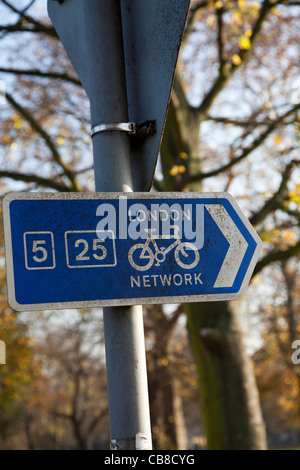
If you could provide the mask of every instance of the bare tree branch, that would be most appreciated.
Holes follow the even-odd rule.
[[[287,260],[288,259],[294,256],[296,256],[300,254],[300,241],[299,241],[293,246],[291,246],[285,250],[282,250],[274,249],[267,254],[257,263],[253,273],[253,276],[257,274],[264,268],[268,265],[274,262]]]
[[[34,183],[42,187],[54,189],[61,192],[69,192],[73,190],[66,185],[57,182],[51,179],[41,177],[36,175],[17,172],[11,171],[0,170],[0,177],[4,178],[8,178],[12,179],[16,181],[22,181],[28,183]]]
[[[214,170],[206,172],[202,172],[194,175],[190,175],[184,182],[185,185],[196,182],[200,181],[207,178],[213,177],[228,170],[243,160],[252,152],[261,145],[274,130],[284,122],[286,118],[300,109],[300,103],[287,111],[284,115],[280,117],[276,120],[272,122],[264,132],[257,138],[253,142],[248,148],[244,149],[240,155],[234,158],[224,165]]]
[[[204,98],[202,102],[197,108],[201,115],[205,116],[215,100],[224,87],[227,82],[246,60],[252,51],[253,47],[248,50],[241,48],[238,52],[239,57],[240,55],[241,60],[239,64],[233,64],[231,61],[225,64],[224,63],[224,67],[220,67],[218,76],[211,88]],[[265,20],[269,12],[275,5],[269,0],[264,0],[261,7],[259,15],[254,25],[252,30],[251,41],[252,46],[255,41],[259,35]],[[219,33],[219,41],[221,39]],[[220,24],[219,26],[219,32],[220,30]],[[220,50],[220,43],[219,48]]]
[[[48,26],[35,19],[31,16],[26,14],[26,12],[28,9],[30,5],[25,8],[26,9],[20,10],[18,9],[13,5],[6,0],[2,0],[2,3],[7,6],[10,10],[19,15],[20,17],[19,23],[21,24],[24,20],[34,27],[33,28],[33,29],[28,31],[41,32],[43,32],[51,36],[57,37],[57,34],[53,26]]]
[[[287,191],[287,186],[293,171],[299,164],[300,166],[300,160],[292,160],[286,167],[282,174],[281,182],[277,191],[273,196],[273,197],[266,202],[263,208],[262,208],[252,215],[250,219],[251,224],[255,226],[266,218],[268,214],[278,209],[282,208],[286,195]]]
[[[44,33],[51,37],[58,38],[56,31],[52,25],[47,25],[36,20],[33,17],[26,14],[25,13],[28,9],[33,3],[33,1],[22,10],[19,10],[15,7],[5,0],[2,0],[2,3],[7,6],[10,10],[19,15],[19,20],[15,24],[1,25],[0,28],[0,32],[10,33],[11,32],[23,32]],[[28,23],[24,26],[24,19]]]
[[[210,1],[205,0],[203,1],[201,1],[195,4],[190,6],[190,13],[192,13],[196,12],[205,7],[208,6],[209,2]]]
[[[217,42],[218,46],[219,64],[219,71],[220,75],[223,75],[224,71],[225,64],[223,50],[224,46],[223,41],[223,36],[222,38],[223,32],[223,8],[218,8],[220,9],[216,9],[216,13],[218,29]]]
[[[197,12],[201,9],[208,6],[209,2],[210,1],[204,0],[190,6],[188,16],[188,21],[186,26],[186,30],[183,39],[183,45],[185,44],[189,36],[193,29],[194,24],[196,20]]]
[[[286,0],[278,0],[277,4],[281,4],[287,6],[300,6],[300,2],[299,0],[294,1],[290,0],[292,1]]]
[[[71,76],[66,73],[47,72],[43,72],[37,69],[29,70],[18,69],[10,68],[0,67],[0,72],[3,73],[7,73],[17,75],[33,76],[42,78],[46,78],[57,79],[67,81],[73,83],[77,85],[82,86],[80,81],[76,78]]]
[[[64,162],[61,156],[53,142],[50,136],[43,128],[29,111],[19,104],[15,100],[9,93],[6,93],[6,98],[10,103],[30,124],[35,131],[43,138],[49,149],[55,162],[63,169],[63,174],[67,176],[71,183],[71,186],[74,191],[80,191],[79,186],[73,173],[69,168]]]
[[[30,9],[32,5],[37,1],[35,0],[31,0],[28,5],[24,8],[23,8],[22,12],[24,13]]]
[[[255,127],[273,125],[271,124],[275,122],[271,120],[271,119],[258,121],[260,120],[257,120],[250,119],[242,120],[234,119],[227,117],[216,117],[208,115],[206,119],[207,120],[213,121],[218,123],[236,125],[234,126],[243,127]],[[289,122],[283,122],[282,125],[287,125],[292,124]]]

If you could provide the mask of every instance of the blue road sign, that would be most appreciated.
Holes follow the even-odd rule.
[[[6,196],[3,203],[5,242],[9,303],[16,310],[32,310],[91,307],[156,303],[173,303],[218,300],[230,300],[240,298],[247,287],[259,255],[262,244],[258,236],[232,197],[225,193],[37,193],[11,193]]]

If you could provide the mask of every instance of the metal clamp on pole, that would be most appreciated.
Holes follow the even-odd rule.
[[[135,123],[131,122],[127,122],[129,123],[116,123],[100,124],[93,127],[92,127],[91,131],[91,135],[92,137],[97,134],[105,132],[114,131],[126,132],[129,134],[135,134],[136,132],[136,127]]]
[[[91,128],[91,138],[95,135],[100,133],[113,131],[126,132],[131,135],[136,135],[141,138],[156,134],[156,120],[147,120],[137,124],[133,122],[123,123],[114,123],[100,124],[95,126]]]

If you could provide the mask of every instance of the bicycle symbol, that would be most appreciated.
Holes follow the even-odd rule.
[[[192,269],[197,265],[200,259],[199,251],[197,249],[191,242],[181,242],[178,234],[179,230],[179,227],[173,225],[174,231],[174,236],[163,235],[155,236],[155,229],[146,230],[148,233],[148,237],[145,243],[137,243],[131,247],[128,253],[128,260],[133,268],[139,271],[145,271],[151,268],[155,260],[156,262],[155,266],[158,266],[164,262],[168,253],[174,249],[175,249],[174,256],[176,261],[179,266],[185,269]],[[170,246],[159,248],[155,240],[158,239],[171,239],[175,237],[175,241]],[[149,247],[151,241],[155,251]]]

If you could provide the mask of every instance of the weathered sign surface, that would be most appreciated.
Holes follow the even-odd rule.
[[[10,193],[4,199],[5,238],[9,303],[16,310],[40,310],[50,308],[72,308],[155,303],[175,303],[214,300],[229,300],[241,297],[247,287],[261,248],[260,239],[232,197],[225,193]]]

